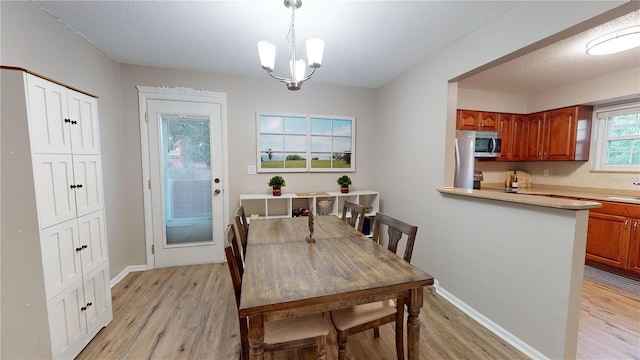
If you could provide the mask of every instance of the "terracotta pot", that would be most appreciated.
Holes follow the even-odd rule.
[[[273,196],[281,196],[281,188],[279,187],[273,187]]]
[[[344,185],[342,186],[341,187],[341,192],[344,193],[349,193],[349,189],[348,185]]]

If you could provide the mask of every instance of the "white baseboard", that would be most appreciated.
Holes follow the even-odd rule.
[[[437,293],[481,325],[532,359],[549,359],[547,357],[529,345],[500,326],[448,292],[443,288],[439,286],[439,282],[435,279],[434,284]]]
[[[128,266],[120,273],[114,278],[110,281],[110,284],[111,288],[112,288],[122,280],[125,276],[131,272],[142,271],[148,270],[146,265],[136,265],[134,266]]]

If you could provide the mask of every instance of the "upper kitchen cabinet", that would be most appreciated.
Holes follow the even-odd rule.
[[[520,161],[524,160],[524,150],[526,142],[524,131],[528,116],[519,114],[499,114],[499,122],[498,129],[501,133],[502,144],[500,156],[496,159],[499,161]]]
[[[494,112],[484,112],[472,110],[457,110],[457,119],[456,130],[469,130],[492,131],[497,131],[499,120],[499,114]]]
[[[525,130],[526,148],[525,161],[587,160],[589,156],[590,134],[592,114],[592,106],[572,106],[528,115]]]

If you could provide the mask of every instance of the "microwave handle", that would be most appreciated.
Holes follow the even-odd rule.
[[[491,153],[495,153],[496,151],[496,141],[494,137],[491,137],[490,140],[490,151]]]

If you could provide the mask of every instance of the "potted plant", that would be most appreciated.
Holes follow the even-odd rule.
[[[349,176],[345,175],[343,175],[337,179],[337,183],[341,186],[341,192],[344,193],[348,193],[349,191],[349,185],[353,184]]]
[[[269,180],[268,185],[272,187],[273,191],[273,196],[280,196],[281,194],[281,187],[282,187],[286,186],[285,179],[281,176],[274,176]]]

